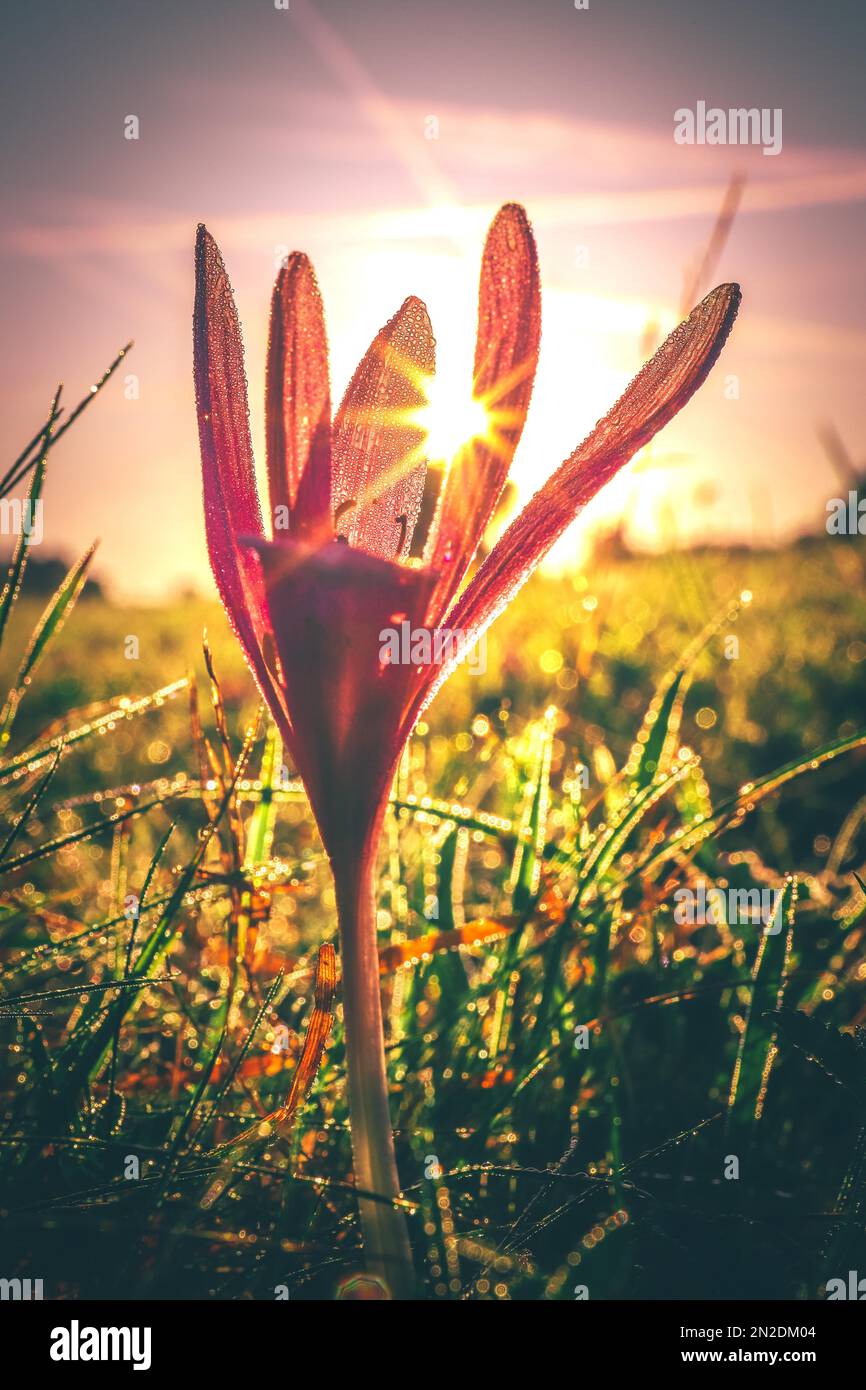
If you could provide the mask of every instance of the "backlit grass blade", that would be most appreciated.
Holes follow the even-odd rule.
[[[742,786],[737,795],[720,803],[712,817],[693,826],[683,827],[667,840],[663,846],[629,871],[622,881],[626,882],[640,875],[650,875],[668,859],[686,855],[709,837],[717,835],[730,828],[736,828],[765,800],[789,782],[830,762],[843,754],[866,746],[866,731],[861,730],[854,734],[828,742],[808,755],[794,760],[766,775]]]
[[[14,683],[0,717],[0,748],[9,742],[12,724],[18,708],[35,670],[51,639],[60,632],[84,585],[96,548],[95,542],[70,570],[43,613],[26,649]]]
[[[56,851],[69,845],[87,840],[93,836],[122,822],[142,815],[162,804],[160,799],[127,808],[108,817],[102,818],[86,826],[58,837],[34,849],[21,854],[5,862],[0,862],[0,874],[7,873],[39,860],[51,857]]]
[[[35,434],[9,467],[0,485],[0,497],[6,494],[14,484],[10,484],[9,480],[15,478],[21,466],[29,459],[28,469],[34,465],[31,457],[40,445],[44,445],[53,425],[62,413],[62,408],[59,407],[59,400],[62,393],[62,382],[58,386],[49,416],[42,428]]]
[[[202,1121],[198,1134],[200,1142],[218,1116],[223,1102],[227,1096],[249,1052],[262,1024],[271,1010],[276,1005],[278,996],[283,987],[284,975],[282,970],[270,987],[237,1054],[229,1066],[206,1116]]]
[[[85,944],[115,931],[129,922],[128,916],[124,914],[111,917],[62,939],[31,948],[24,957],[18,958],[7,968],[21,974],[32,974],[52,966],[57,956],[85,948]],[[167,905],[171,899],[170,893],[152,898],[147,904],[142,902],[139,907],[139,918],[146,916]],[[187,896],[191,898],[206,896],[210,900],[214,899],[213,888],[209,882],[190,886]]]
[[[122,978],[127,978],[130,973],[138,927],[141,919],[142,912],[147,909],[147,901],[151,883],[171,837],[175,829],[175,822],[172,822],[164,833],[150,862],[135,909],[131,915]],[[106,1113],[111,1120],[119,1054],[120,1032],[123,1016],[119,1012],[117,1019],[111,1046],[111,1059],[109,1069],[108,1094],[106,1105]]]
[[[681,667],[674,674],[667,686],[652,702],[646,716],[635,747],[634,764],[634,783],[640,790],[652,782],[657,773],[663,773],[672,756],[679,729],[686,691],[686,669]]]
[[[175,920],[202,864],[220,819],[218,816],[202,829],[192,856],[184,866],[163,912],[128,974],[127,981],[150,979],[169,948],[175,932]],[[92,1081],[108,1060],[112,1036],[120,1018],[126,1014],[131,1001],[122,997],[108,1010],[100,1023],[96,1025],[81,1045],[74,1038],[67,1047],[66,1075],[63,1087],[67,1104],[74,1098],[88,1076]],[[252,730],[239,756],[235,771],[235,780],[239,777],[246,764],[254,737]],[[221,815],[225,813],[234,788],[233,782],[227,788],[220,807]]]
[[[102,701],[95,707],[93,716],[84,723],[48,739],[43,739],[29,746],[8,762],[0,763],[0,787],[13,780],[38,771],[52,761],[59,747],[69,748],[106,730],[110,730],[120,722],[157,709],[187,686],[187,678],[182,678],[148,695],[134,699],[125,697],[109,702]],[[104,709],[104,714],[95,712]]]
[[[796,1048],[837,1083],[848,1090],[860,1105],[866,1104],[866,1059],[855,1037],[823,1023],[802,1011],[785,1008],[776,1013],[775,1022],[779,1040]]]
[[[259,777],[261,788],[261,799],[255,806],[247,824],[245,842],[244,872],[248,872],[256,866],[262,864],[270,855],[276,818],[277,806],[273,793],[282,785],[282,743],[275,724],[269,720]]]
[[[159,1207],[164,1200],[167,1187],[174,1175],[178,1156],[210,1082],[225,1041],[226,1028],[224,1025],[206,1062],[186,1110],[182,1117],[171,1142],[164,1163],[163,1178],[154,1206]]]
[[[691,765],[691,759],[683,758],[669,773],[632,794],[619,818],[599,836],[597,842],[586,858],[580,872],[577,900],[582,900],[591,886],[595,884],[609,869],[619,851],[647,813],[662,797],[685,777]]]
[[[244,1147],[271,1142],[277,1137],[285,1141],[291,1138],[295,1120],[310,1093],[320,1068],[326,1042],[333,1023],[336,986],[336,959],[333,945],[324,942],[319,948],[314,986],[313,1008],[308,1022],[300,1058],[294,1072],[288,1096],[283,1104],[219,1147],[218,1152],[225,1153],[226,1159],[209,1185],[201,1201],[202,1208],[211,1208],[225,1191],[232,1178],[236,1152]]]
[[[25,829],[33,813],[45,794],[55,774],[63,753],[63,748],[61,744],[56,753],[54,759],[44,777],[32,793],[23,811],[11,828],[0,850],[0,866],[4,862],[16,840]]]
[[[752,972],[752,983],[729,1094],[727,1121],[729,1131],[742,1130],[760,1119],[770,1074],[777,1053],[775,1012],[781,1007],[786,985],[786,977],[792,947],[797,886],[796,879],[788,879],[779,897],[774,914],[760,934]]]
[[[426,796],[419,798],[395,799],[391,804],[396,811],[408,813],[421,820],[448,821],[470,830],[508,843],[514,841],[515,835],[514,823],[509,818],[486,812],[474,812],[453,802]]]
[[[257,1139],[266,1139],[276,1134],[285,1139],[290,1135],[294,1120],[309,1093],[319,1069],[325,1045],[333,1023],[336,986],[336,956],[332,943],[323,943],[319,948],[315,975],[313,1008],[308,1022],[301,1054],[286,1101],[276,1110],[247,1129],[223,1146],[228,1148]]]
[[[134,343],[129,342],[118,353],[114,360],[67,417],[62,426],[53,433],[46,442],[46,451],[56,445],[60,439],[98,395],[124,359]],[[0,481],[0,498],[6,496],[26,475],[38,460],[38,454],[34,452],[53,422],[51,417],[45,427],[21,453]]]
[[[36,507],[40,500],[45,477],[46,467],[44,452],[35,468],[24,510],[22,510],[22,523],[12,560],[0,600],[0,644],[2,644],[8,620],[20,591],[29,554],[32,532],[32,525]],[[55,410],[52,406],[52,417]]]
[[[436,920],[440,932],[449,932],[461,926],[464,920],[463,898],[468,842],[468,832],[462,827],[455,826],[449,830],[438,845],[438,860],[436,902],[437,913]]]
[[[524,785],[523,807],[512,865],[510,882],[513,913],[518,914],[528,911],[538,890],[546,833],[549,801],[552,746],[557,711],[551,707],[546,713],[543,720],[539,720],[532,732],[532,746]]]
[[[648,709],[632,749],[626,772],[639,788],[646,787],[656,776],[668,773],[677,748],[684,704],[698,658],[723,625],[736,621],[743,604],[751,602],[751,595],[745,594],[733,603],[727,604],[697,635],[674,668],[667,673]]]

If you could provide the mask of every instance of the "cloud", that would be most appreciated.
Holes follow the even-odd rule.
[[[219,238],[228,250],[261,250],[284,242],[290,220],[293,243],[336,246],[347,242],[435,241],[444,238],[465,246],[482,233],[502,196],[525,196],[535,225],[543,229],[667,222],[687,218],[715,218],[732,167],[745,167],[749,176],[740,214],[785,212],[805,207],[866,202],[866,157],[856,151],[787,146],[779,160],[761,160],[759,150],[741,147],[677,146],[670,136],[626,126],[566,117],[552,113],[443,105],[437,111],[441,138],[425,142],[423,130],[428,108],[420,103],[388,102],[387,121],[396,138],[389,143],[352,115],[352,104],[346,101],[343,122],[337,118],[333,101],[311,92],[299,104],[307,114],[300,142],[306,157],[319,159],[324,167],[313,191],[291,190],[291,219],[283,202],[275,209],[241,214],[231,203],[231,192],[221,194]],[[161,255],[189,248],[191,216],[150,200],[139,207],[121,200],[90,200],[56,191],[31,200],[30,215],[8,223],[0,236],[5,251],[30,258],[58,260],[93,255]],[[352,184],[352,207],[320,207],[329,161],[340,168],[374,166],[376,178]],[[415,206],[405,206],[404,166],[411,161],[415,185],[425,190]],[[261,96],[252,118],[271,129],[267,99]],[[479,185],[496,191],[483,199],[461,192]],[[390,175],[382,170],[383,157],[391,161]]]

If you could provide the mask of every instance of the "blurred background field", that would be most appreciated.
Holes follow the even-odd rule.
[[[471,758],[471,747],[456,746],[476,714],[506,706],[520,722],[539,716],[552,703],[562,712],[553,768],[581,752],[589,764],[594,747],[607,746],[618,765],[627,752],[652,690],[703,627],[743,591],[752,596],[737,624],[726,624],[700,660],[685,714],[682,740],[700,753],[713,788],[721,794],[832,739],[852,735],[866,720],[866,579],[863,546],[842,538],[810,539],[774,550],[683,550],[655,556],[632,553],[614,536],[600,542],[587,566],[570,575],[538,575],[487,635],[486,672],[459,668],[429,710],[422,725],[446,782],[429,790],[446,795],[462,752]],[[163,607],[119,607],[85,591],[74,617],[53,643],[19,713],[15,741],[29,741],[65,712],[114,697],[146,695],[192,672],[202,673],[202,636],[206,632],[236,732],[256,709],[256,691],[220,605],[191,595]],[[95,773],[102,784],[190,770],[187,707],[182,699],[147,717],[143,742],[137,730],[77,753],[59,775],[64,785],[86,784]],[[854,791],[856,778],[850,765],[828,770],[762,815],[778,856],[814,866],[816,837],[822,844],[847,811],[839,779]],[[38,618],[45,600],[28,599],[26,584],[0,659],[0,683],[12,676],[16,654]],[[129,637],[137,640],[137,658],[126,657]],[[726,656],[726,635],[735,645]]]

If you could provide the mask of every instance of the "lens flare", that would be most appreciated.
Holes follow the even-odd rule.
[[[424,450],[430,462],[448,464],[465,447],[475,439],[491,437],[492,419],[485,402],[473,396],[462,379],[452,381],[443,375],[426,379],[423,384],[426,402],[415,414],[415,421],[425,434]]]

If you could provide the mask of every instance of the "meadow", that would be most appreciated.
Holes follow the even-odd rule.
[[[397,1153],[418,1278],[427,1299],[814,1298],[862,1261],[866,1166],[863,936],[866,923],[864,545],[827,536],[776,550],[706,550],[635,556],[611,538],[579,572],[535,578],[488,635],[487,671],[458,670],[425,714],[402,761],[386,828],[379,897],[380,960]],[[131,609],[82,598],[27,679],[0,765],[4,823],[0,1020],[7,1058],[0,1178],[8,1274],[44,1279],[50,1298],[375,1298],[363,1269],[347,1128],[333,886],[304,795],[269,726],[219,606],[188,597],[161,609]],[[780,922],[676,921],[673,893],[683,886],[782,890]],[[3,690],[42,610],[25,583],[2,638]]]

